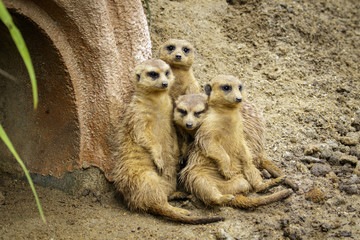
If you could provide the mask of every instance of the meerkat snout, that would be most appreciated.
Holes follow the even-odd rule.
[[[193,126],[194,125],[190,122],[187,122],[186,125],[186,127],[191,129]]]
[[[236,98],[236,102],[240,102],[238,103],[242,102],[242,98]]]

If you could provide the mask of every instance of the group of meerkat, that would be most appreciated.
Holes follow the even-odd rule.
[[[205,93],[201,93],[201,89],[193,74],[192,67],[195,55],[193,46],[188,41],[172,39],[164,43],[159,49],[159,59],[150,59],[136,66],[132,78],[135,88],[130,104],[124,114],[121,125],[117,132],[118,147],[115,156],[116,163],[113,172],[114,185],[122,195],[130,210],[139,210],[166,217],[175,221],[192,224],[202,224],[225,220],[221,217],[203,217],[191,216],[189,211],[169,204],[169,200],[186,197],[187,191],[208,206],[223,205],[241,208],[252,208],[278,201],[289,196],[298,188],[296,184],[289,180],[275,164],[267,158],[264,148],[264,134],[265,128],[261,113],[256,110],[255,106],[243,98],[243,86],[240,80],[232,76],[220,75],[211,80],[205,87]],[[294,190],[286,189],[269,195],[252,198],[245,196],[249,192],[260,192],[284,182]],[[260,169],[266,169],[275,179],[263,181]],[[179,184],[185,188],[186,192],[179,191]]]

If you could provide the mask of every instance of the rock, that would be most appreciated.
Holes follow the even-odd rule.
[[[350,151],[349,154],[355,156],[359,159],[360,159],[360,144],[358,144],[358,145],[350,147]]]
[[[350,137],[346,136],[348,137],[340,137],[339,140],[342,144],[349,146],[353,146],[358,144],[359,142],[358,138]]]
[[[317,203],[324,203],[324,199],[325,201],[324,193],[317,187],[315,187],[306,193],[305,194],[305,199],[309,201],[311,201]]]
[[[329,145],[325,145],[323,149],[321,150],[320,154],[320,158],[325,159],[329,159],[331,157],[333,152],[330,146]]]
[[[324,163],[322,164],[326,163],[325,161],[315,157],[307,156],[305,156],[300,159],[302,162],[309,163]]]
[[[333,170],[331,168],[329,165],[325,164],[316,163],[312,166],[311,170],[310,170],[313,175],[318,176],[324,176]]]
[[[341,151],[335,151],[337,152],[333,152],[331,157],[329,158],[328,162],[332,165],[339,165],[340,163],[340,159],[343,154],[344,153],[339,152]]]
[[[359,177],[356,175],[352,175],[350,179],[344,183],[347,184],[359,184],[360,182],[360,177]]]
[[[304,150],[304,155],[309,156],[313,156],[319,153],[320,151],[320,145],[318,144],[309,144],[311,145],[307,145]]]
[[[309,173],[309,171],[307,167],[303,164],[300,162],[296,162],[296,167],[300,172],[304,174]]]
[[[220,229],[219,230],[216,235],[216,239],[219,240],[233,240],[234,238],[228,233],[223,229],[222,228]]]
[[[343,153],[339,159],[340,164],[344,164],[348,163],[354,165],[356,165],[358,161],[357,157],[355,156],[348,155],[344,154]]]
[[[360,131],[360,116],[357,115],[353,120],[352,118],[352,121],[351,126],[355,128],[357,130],[355,131]]]
[[[339,189],[344,192],[351,195],[359,193],[358,192],[358,186],[354,184],[350,185],[342,184],[340,184]]]
[[[353,172],[355,174],[358,176],[360,176],[360,162],[359,160]]]
[[[334,183],[338,183],[339,181],[339,179],[336,174],[332,171],[330,172],[327,174],[326,173],[326,178],[327,178],[333,182]]]
[[[331,140],[329,139],[325,141],[326,145],[330,147],[331,149],[335,151],[338,150],[339,146],[336,140]]]

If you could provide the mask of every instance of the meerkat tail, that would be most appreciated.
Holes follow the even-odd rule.
[[[196,225],[199,224],[206,224],[216,222],[223,221],[226,219],[222,217],[198,217],[185,215],[185,211],[189,213],[187,210],[179,208],[174,207],[168,204],[164,204],[166,205],[156,205],[152,207],[151,206],[150,212],[156,215],[164,216],[165,217],[169,219],[174,221],[183,223]]]
[[[254,208],[272,203],[286,198],[292,194],[294,192],[290,189],[286,189],[272,194],[267,196],[264,196],[256,198],[251,198],[241,195],[236,195],[234,200],[230,202],[229,201],[229,205],[234,207],[241,208],[245,209]]]
[[[278,177],[286,175],[274,164],[274,163],[269,160],[264,160],[262,163],[262,168],[263,168],[269,172],[272,176],[277,178]],[[289,179],[286,177],[284,181],[284,183],[295,191],[295,192],[299,190],[299,188],[297,184],[293,182]]]

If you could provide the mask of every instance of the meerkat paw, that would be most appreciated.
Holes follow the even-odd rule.
[[[220,171],[221,175],[226,179],[224,180],[230,180],[235,174],[236,176],[236,172],[234,171],[226,170],[222,170]]]
[[[177,212],[183,215],[190,216],[191,214],[191,212],[185,209],[174,207],[173,209]]]
[[[220,204],[225,204],[230,202],[234,200],[235,198],[235,196],[231,194],[224,194],[226,195],[222,195],[222,197],[220,199]]]
[[[267,182],[263,182],[257,186],[255,188],[255,192],[263,192],[273,187],[277,186],[285,181],[286,176],[285,175],[271,180]]]
[[[158,171],[159,175],[162,175],[164,171],[164,163],[162,159],[163,158],[154,158],[154,163]]]

